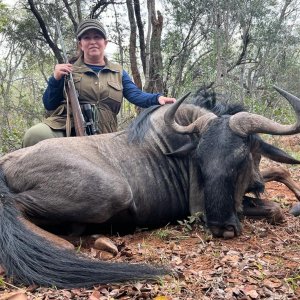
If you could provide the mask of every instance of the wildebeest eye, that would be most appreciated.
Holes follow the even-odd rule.
[[[237,161],[244,160],[249,153],[248,149],[245,145],[241,145],[240,147],[234,149],[232,155],[233,157],[231,158]]]

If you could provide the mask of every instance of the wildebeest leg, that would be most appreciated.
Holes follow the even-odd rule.
[[[19,217],[21,221],[27,228],[35,233],[40,236],[41,236],[51,242],[52,242],[59,247],[66,249],[72,250],[74,249],[74,245],[69,242],[68,241],[53,234],[49,232],[44,230],[31,222],[23,217]]]
[[[281,166],[273,166],[275,167],[270,167],[261,171],[261,175],[262,175],[265,182],[273,181],[277,181],[282,183],[286,185],[295,195],[298,200],[300,201],[300,187],[292,178],[288,170],[285,168]]]
[[[14,196],[23,213],[29,217],[32,223],[39,224],[39,219],[44,222],[48,221],[50,227],[52,222],[58,223],[74,224],[72,223],[83,224],[100,224],[106,222],[114,216],[125,210],[132,210],[134,206],[132,199],[132,192],[127,180],[117,174],[105,172],[103,169],[99,170],[91,167],[78,187],[74,182],[79,181],[72,178],[67,178],[69,181],[65,185],[63,190],[58,188],[59,182],[50,186],[39,186],[15,195]],[[47,239],[55,241],[54,234]],[[47,238],[46,232],[42,230],[43,235]]]
[[[243,207],[243,215],[251,218],[258,219],[266,219],[269,223],[273,224],[277,224],[282,222],[284,218],[279,204],[274,202],[257,198],[255,198],[244,196]]]

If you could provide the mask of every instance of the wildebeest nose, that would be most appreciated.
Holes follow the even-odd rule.
[[[226,239],[230,239],[234,237],[235,237],[235,231],[234,226],[226,226],[226,228],[223,233],[223,237]]]
[[[219,237],[227,239],[235,238],[233,237],[238,236],[241,234],[241,230],[240,225],[238,222],[236,225],[232,225],[220,226],[215,225],[209,226],[209,228],[214,237]]]

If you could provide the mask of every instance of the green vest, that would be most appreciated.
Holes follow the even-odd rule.
[[[112,63],[105,58],[105,66],[98,74],[85,65],[81,56],[73,65],[73,76],[75,87],[78,93],[78,97],[80,105],[88,103],[93,104],[96,109],[96,126],[100,133],[107,133],[117,131],[117,115],[121,107],[123,96],[122,73],[123,72],[122,67],[118,64]],[[54,111],[52,111],[50,116],[43,121],[53,129],[66,129],[67,109],[66,98],[59,107]],[[72,125],[72,115],[70,112],[71,120]]]

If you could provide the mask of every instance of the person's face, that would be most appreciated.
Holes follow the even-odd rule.
[[[103,56],[104,52],[105,49],[108,42],[109,41],[105,40],[102,34],[96,30],[89,30],[83,34],[79,42],[79,45],[85,56],[94,57],[94,58]]]

